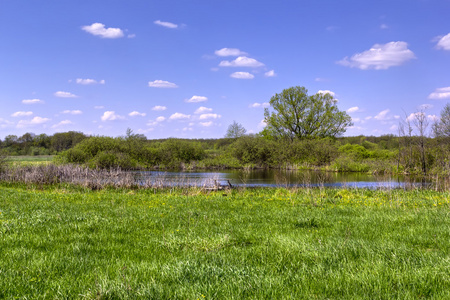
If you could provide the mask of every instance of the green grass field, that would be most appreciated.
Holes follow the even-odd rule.
[[[204,193],[198,190],[110,190],[92,191],[74,187],[36,187],[2,183],[0,187],[0,299],[65,299],[69,298],[102,299],[372,299],[414,299],[423,298],[450,299],[450,194],[430,191],[319,190],[253,189],[239,191]]]

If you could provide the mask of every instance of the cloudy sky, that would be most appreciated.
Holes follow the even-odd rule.
[[[51,134],[73,130],[95,135],[119,136],[125,134],[127,127],[150,138],[180,137],[193,138],[214,138],[223,137],[229,124],[236,120],[250,132],[257,133],[263,129],[263,113],[272,95],[292,86],[305,86],[311,94],[323,91],[334,93],[340,109],[349,112],[355,124],[345,135],[378,135],[397,132],[398,122],[425,107],[429,119],[433,121],[450,98],[450,0],[373,0],[369,1],[331,0],[257,0],[166,0],[162,1],[142,0],[0,0],[0,139],[10,134],[21,135],[27,132]]]

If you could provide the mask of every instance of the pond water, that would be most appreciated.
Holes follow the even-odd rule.
[[[266,170],[232,170],[210,171],[148,171],[136,173],[140,180],[156,184],[172,186],[172,185],[193,186],[212,186],[216,182],[222,185],[227,185],[229,181],[232,186],[258,187],[315,187],[380,188],[404,188],[416,186],[425,187],[429,186],[430,182],[414,180],[408,177],[400,176],[378,176],[361,173],[334,173],[336,172],[277,170],[270,169]]]

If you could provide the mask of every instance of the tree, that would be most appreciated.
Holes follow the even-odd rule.
[[[335,137],[342,135],[348,126],[352,126],[351,117],[344,111],[339,111],[336,104],[337,100],[329,93],[324,94],[320,93],[310,96],[308,96],[306,88],[298,86],[285,89],[279,94],[275,94],[270,101],[270,105],[274,111],[270,113],[268,108],[265,109],[264,120],[267,125],[262,134],[266,136],[287,137],[291,139]]]
[[[240,124],[235,121],[233,121],[233,123],[228,127],[227,132],[225,136],[225,138],[238,138],[244,136],[246,133],[246,129]]]
[[[433,132],[436,137],[450,137],[450,103],[447,103],[444,108],[441,112],[440,120],[434,123],[433,126]]]

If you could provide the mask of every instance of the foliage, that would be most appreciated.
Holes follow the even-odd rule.
[[[229,125],[225,138],[237,138],[241,137],[245,135],[247,131],[243,126],[243,125],[238,123],[235,121],[233,121],[233,123]]]
[[[441,112],[439,120],[433,124],[433,132],[436,137],[450,137],[450,103],[447,103]]]
[[[263,135],[270,136],[284,137],[289,139],[300,138],[313,138],[336,137],[342,135],[345,131],[347,127],[352,125],[351,118],[345,111],[339,111],[336,104],[338,102],[328,93],[326,94],[318,93],[309,97],[306,88],[298,86],[283,90],[280,94],[276,94],[271,98],[270,103],[273,110],[272,114],[267,107],[264,114],[267,126]]]

